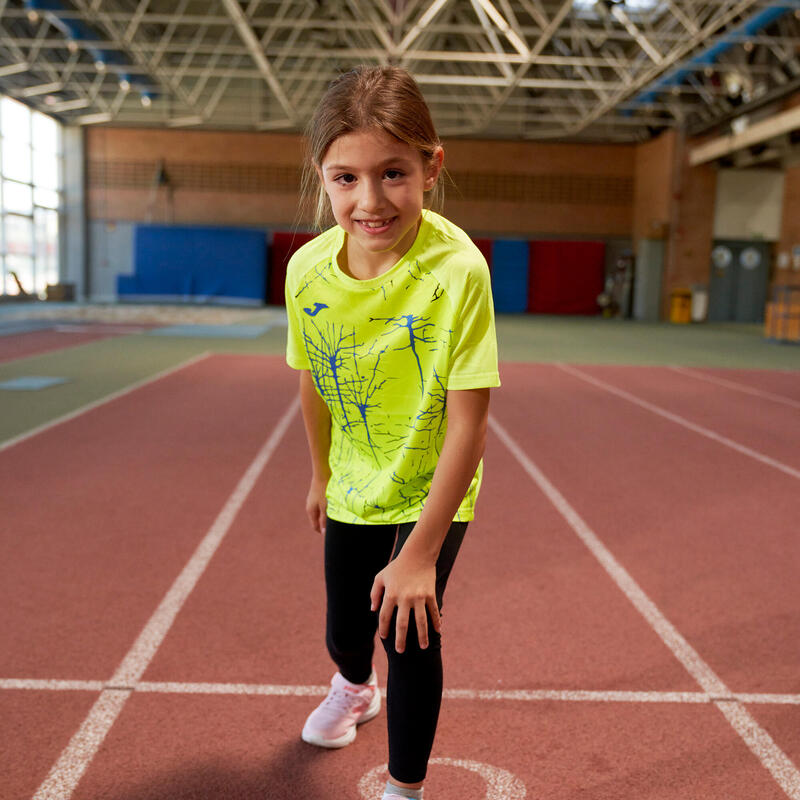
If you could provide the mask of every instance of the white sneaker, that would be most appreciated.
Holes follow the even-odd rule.
[[[373,718],[380,712],[381,698],[377,685],[377,680],[374,670],[366,684],[354,684],[348,681],[337,671],[331,682],[331,688],[326,698],[311,714],[306,721],[302,733],[302,739],[307,743],[327,748],[340,748],[349,744],[356,738],[356,726]]]

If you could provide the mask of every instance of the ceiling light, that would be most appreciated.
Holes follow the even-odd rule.
[[[119,82],[119,86],[122,91],[126,92],[130,90],[130,82],[126,78],[122,78]]]
[[[27,18],[31,23],[35,23],[39,21],[39,15],[37,11],[32,9],[27,12]]]
[[[754,47],[754,45],[752,41],[748,40],[744,42],[743,46],[745,51],[749,53],[753,51]]]
[[[149,94],[144,91],[141,95],[141,103],[145,108],[149,108],[152,104],[152,100]]]
[[[99,59],[95,61],[95,67],[97,71],[102,73],[105,72],[106,68],[106,64],[105,63],[102,59]]]
[[[727,72],[724,77],[725,88],[729,96],[736,96],[742,91],[742,82],[740,76],[734,72]]]
[[[74,53],[78,51],[78,45],[74,40],[70,39],[67,43],[68,50],[72,53]]]

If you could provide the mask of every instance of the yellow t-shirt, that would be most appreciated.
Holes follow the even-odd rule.
[[[336,260],[345,242],[345,231],[336,225],[295,252],[287,268],[286,303],[288,318],[287,364],[295,369],[310,369],[317,390],[332,414],[330,461],[332,476],[327,488],[328,516],[339,521],[361,523],[395,523],[417,521],[428,493],[446,431],[446,392],[452,390],[500,386],[489,270],[481,253],[462,230],[434,212],[424,211],[417,237],[404,257],[385,273],[371,280],[358,280],[342,272]],[[481,463],[455,519],[471,521],[482,474]]]

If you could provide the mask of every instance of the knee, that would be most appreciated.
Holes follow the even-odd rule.
[[[403,653],[398,653],[395,646],[396,640],[396,624],[397,612],[395,609],[388,636],[381,640],[388,657],[393,658],[411,657],[429,652],[437,652],[441,650],[441,635],[433,628],[430,613],[426,611],[428,631],[428,647],[424,649],[420,647],[416,623],[413,610],[410,615],[405,647]]]

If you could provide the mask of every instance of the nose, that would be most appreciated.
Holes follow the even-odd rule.
[[[362,180],[361,185],[361,193],[359,199],[359,205],[362,211],[376,214],[385,208],[385,196],[383,190],[382,180],[370,178]]]

